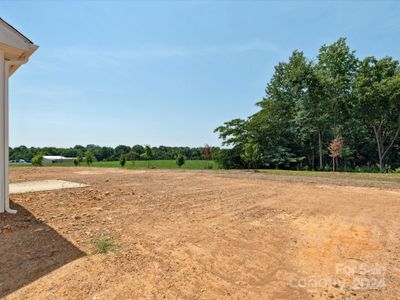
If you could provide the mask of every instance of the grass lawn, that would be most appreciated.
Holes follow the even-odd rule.
[[[149,162],[150,168],[161,169],[179,169],[178,165],[176,164],[175,160],[152,160]],[[207,162],[203,160],[186,160],[185,164],[180,169],[207,169]],[[119,161],[102,161],[98,162],[93,162],[92,167],[117,168],[121,168]],[[124,168],[131,169],[140,169],[147,168],[147,161],[135,161],[134,163],[127,161]],[[72,167],[76,166],[72,163],[63,163],[45,164],[42,166],[49,167]],[[209,161],[208,164],[212,166],[212,169],[220,169],[217,163],[213,161]],[[11,164],[11,166],[30,166],[30,164]],[[82,163],[81,166],[87,166],[87,163]]]
[[[290,175],[312,177],[337,178],[340,179],[349,179],[370,180],[376,180],[394,182],[400,183],[400,173],[372,173],[350,172],[332,172],[310,171],[305,171],[283,170],[269,169],[267,170],[259,170],[260,173],[270,174],[277,175]]]
[[[275,175],[303,176],[306,177],[316,177],[344,179],[374,180],[400,183],[400,173],[370,173],[348,172],[332,172],[310,171],[281,170],[277,169],[259,169],[260,173]],[[179,169],[178,165],[176,164],[175,160],[150,160],[150,168],[161,169]],[[193,170],[208,169],[206,160],[186,160],[185,164],[180,169],[191,169]],[[121,168],[119,162],[120,161],[102,161],[100,162],[93,162],[92,167],[115,168]],[[133,162],[128,161],[124,168],[129,169],[143,169],[147,168],[147,161],[140,161],[142,160]],[[74,167],[74,163],[55,163],[53,164],[44,164],[44,167]],[[213,170],[220,169],[218,165],[215,161],[210,161],[208,164],[211,165]],[[9,164],[12,166],[19,167],[30,166],[30,164]],[[81,166],[87,166],[86,163],[82,163]]]

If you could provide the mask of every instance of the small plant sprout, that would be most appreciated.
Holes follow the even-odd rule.
[[[117,251],[120,247],[119,245],[114,242],[112,238],[108,237],[101,237],[95,240],[95,249],[94,254],[104,254]]]

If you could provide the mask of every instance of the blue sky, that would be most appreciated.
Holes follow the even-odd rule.
[[[331,43],[340,37],[347,37],[349,44],[359,57],[370,55],[381,57],[387,55],[400,59],[400,23],[398,19],[400,2],[370,1],[311,1],[307,2],[297,1],[178,1],[174,2],[100,1],[2,1],[0,5],[1,16],[40,46],[29,62],[14,74],[10,83],[10,146],[25,144],[29,146],[68,146],[94,144],[114,146],[121,144],[181,145],[200,146],[205,144],[220,145],[219,140],[213,129],[228,120],[239,117],[244,118],[258,110],[254,104],[264,96],[264,89],[272,74],[274,65],[288,58],[294,49],[303,50],[308,57],[314,57],[321,45]]]

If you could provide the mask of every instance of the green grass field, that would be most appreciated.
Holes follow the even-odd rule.
[[[185,164],[180,169],[209,169],[206,165],[212,166],[212,169],[219,169],[217,162],[211,161],[207,162],[203,160],[186,160]],[[152,160],[149,162],[150,168],[161,169],[179,169],[178,165],[176,164],[175,160]],[[98,162],[93,162],[92,167],[117,168],[121,168],[119,161],[102,161]],[[140,169],[147,168],[147,161],[135,161],[134,163],[127,161],[124,168],[131,169]],[[44,164],[43,167],[76,167],[72,162],[70,163],[62,163]],[[30,166],[30,164],[11,164],[11,166]],[[85,162],[80,165],[86,167],[87,165]]]
[[[303,176],[306,177],[316,177],[344,179],[373,180],[400,183],[400,173],[391,173],[387,174],[377,173],[340,172],[303,171],[302,171],[271,169],[266,169],[262,170],[257,170],[261,173],[276,175]],[[159,169],[179,169],[178,165],[176,164],[175,160],[150,160],[150,168]],[[186,160],[185,164],[180,169],[195,170],[208,169],[207,162],[202,160]],[[121,168],[121,167],[118,161],[102,161],[100,162],[94,162],[90,167],[115,168]],[[136,161],[133,163],[128,161],[124,168],[129,169],[143,169],[147,168],[147,161]],[[74,163],[55,163],[53,164],[44,164],[44,167],[75,167]],[[211,165],[214,170],[220,169],[218,165],[215,161],[210,161],[208,164]],[[12,167],[17,167],[30,166],[30,164],[11,164]],[[82,163],[81,166],[86,167],[86,163]]]
[[[400,173],[372,173],[350,172],[333,172],[311,171],[304,171],[284,170],[280,170],[270,169],[268,170],[259,170],[260,173],[270,174],[277,175],[286,175],[312,177],[336,178],[339,179],[348,179],[371,180],[375,180],[382,181],[395,182],[400,183]]]

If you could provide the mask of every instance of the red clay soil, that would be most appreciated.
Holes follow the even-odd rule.
[[[11,195],[12,205],[18,209],[18,215],[0,215],[0,296],[9,299],[222,299],[395,299],[400,296],[400,189],[352,186],[340,186],[331,181],[315,183],[274,179],[245,172],[150,171],[66,167],[62,168],[12,168],[11,181],[54,179],[67,180],[91,185],[83,188]]]

